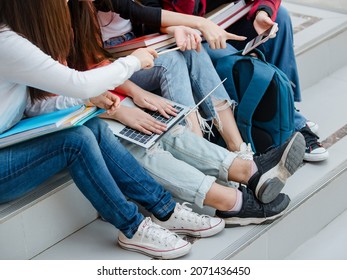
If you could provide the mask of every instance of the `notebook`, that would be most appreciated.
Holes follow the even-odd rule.
[[[62,110],[56,111],[49,113],[40,115],[33,117],[23,119],[19,122],[13,127],[0,135],[0,148],[5,147],[37,137],[50,133],[64,129],[82,124],[91,118],[105,111],[106,110],[101,109],[97,109],[97,107],[88,107],[84,105],[80,105],[72,107]]]
[[[199,107],[201,103],[205,101],[219,86],[223,84],[226,79],[225,78],[202,99],[192,108],[170,101],[170,102],[177,111],[178,112],[176,116],[172,116],[168,119],[160,115],[160,113],[156,111],[144,110],[148,113],[153,117],[167,125],[167,130],[163,133],[159,135],[154,133],[148,135],[126,126],[121,123],[114,120],[105,119],[113,133],[119,137],[126,140],[145,148],[149,148],[155,144],[162,136],[176,125],[186,118],[188,115]],[[127,97],[121,101],[122,106],[135,107],[137,106],[134,103],[131,98]]]

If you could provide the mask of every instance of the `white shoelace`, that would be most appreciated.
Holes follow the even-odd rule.
[[[240,151],[236,152],[234,152],[238,155],[236,156],[245,160],[253,160],[254,151],[253,153],[250,143],[246,144],[247,143],[242,143],[240,146]]]
[[[152,222],[150,218],[148,217],[147,217],[144,222],[141,228],[137,229],[139,230],[139,235],[144,237],[148,239],[164,245],[169,245],[173,247],[175,247],[176,243],[178,242],[179,236],[172,232]]]
[[[190,203],[185,202],[181,205],[177,203],[177,211],[174,212],[174,215],[176,215],[178,219],[179,218],[190,223],[193,223],[199,225],[204,225],[209,224],[208,222],[210,218],[209,216],[205,215],[201,215],[196,213],[192,211],[193,210],[186,205],[190,205]]]

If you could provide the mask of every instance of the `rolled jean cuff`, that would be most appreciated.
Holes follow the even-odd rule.
[[[220,166],[218,177],[218,179],[222,181],[223,182],[227,182],[229,181],[228,176],[229,178],[229,169],[232,164],[234,160],[237,156],[237,154],[230,152],[227,156],[223,161],[221,165]]]
[[[194,203],[199,207],[202,208],[204,207],[204,203],[206,196],[206,195],[212,186],[212,185],[216,180],[216,178],[211,176],[206,175],[200,185],[199,189],[196,191],[194,199]]]

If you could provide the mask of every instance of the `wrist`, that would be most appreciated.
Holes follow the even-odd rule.
[[[202,32],[205,28],[205,27],[208,23],[209,20],[203,17],[197,17],[197,20],[195,20],[195,26],[192,26],[192,28],[194,28]]]
[[[260,5],[262,6],[259,6],[255,15],[255,18],[258,14],[259,13],[261,12],[266,13],[264,15],[270,18],[271,18],[273,14],[273,10],[269,7],[264,5]]]
[[[88,99],[83,99],[84,104],[88,107],[94,106],[94,104],[90,101],[89,97]]]

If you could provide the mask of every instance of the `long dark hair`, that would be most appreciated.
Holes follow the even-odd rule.
[[[15,32],[29,40],[44,52],[60,62],[65,61],[70,51],[71,43],[71,24],[69,12],[67,7],[66,0],[0,0],[0,22],[1,26],[8,26]],[[41,99],[47,97],[47,93],[41,90],[33,88],[29,88],[32,101],[37,99]]]
[[[103,49],[101,32],[97,16],[97,11],[92,2],[86,1],[70,0],[68,4],[69,7],[74,37],[72,49],[68,59],[68,65],[73,68],[82,71],[89,69],[90,67],[99,63],[107,59],[112,59],[108,52]]]
[[[59,61],[64,61],[70,52],[71,42],[71,24],[69,11],[66,4],[66,0],[0,0],[0,21],[1,25],[9,26],[12,30],[30,41],[51,57]],[[46,97],[47,93],[41,90],[33,88],[29,88],[30,96],[32,101]]]

